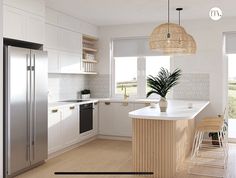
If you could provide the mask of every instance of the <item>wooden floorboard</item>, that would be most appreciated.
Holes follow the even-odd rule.
[[[114,172],[121,171],[126,172],[132,171],[132,145],[130,141],[118,141],[97,139],[80,147],[67,152],[61,155],[56,157],[49,160],[43,165],[33,169],[16,177],[21,178],[56,178],[54,177],[63,178],[71,177],[84,178],[97,178],[101,177],[110,178],[123,178],[138,177],[136,176],[74,176],[55,176],[53,172],[60,171],[99,171],[116,171]],[[229,151],[229,157],[227,174],[227,178],[236,178],[236,144],[230,144]],[[189,175],[184,167],[175,178],[209,178],[209,177]],[[149,178],[152,176],[137,176],[143,178]]]

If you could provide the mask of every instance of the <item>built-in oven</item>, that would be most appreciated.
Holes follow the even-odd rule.
[[[88,103],[86,104],[81,104],[80,107],[80,134],[91,130],[93,129],[93,103]]]

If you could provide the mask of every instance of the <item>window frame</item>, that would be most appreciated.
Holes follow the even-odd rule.
[[[147,85],[146,80],[146,58],[147,56],[135,56],[133,57],[137,57],[137,94],[129,94],[128,92],[129,98],[133,99],[140,98],[146,98],[146,86]],[[122,94],[117,94],[115,93],[116,89],[115,76],[115,57],[113,57],[113,40],[111,40],[110,47],[110,88],[110,96],[113,98],[119,98],[117,99],[123,98],[124,95]],[[173,67],[172,56],[169,56],[170,66],[170,71],[172,71]],[[163,55],[154,55],[157,56],[165,56]],[[141,86],[145,86],[145,87],[139,87]]]

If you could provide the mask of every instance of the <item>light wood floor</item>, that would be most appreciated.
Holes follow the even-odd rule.
[[[115,141],[98,139],[72,150],[52,159],[48,160],[45,164],[18,176],[18,178],[53,178],[57,177],[62,178],[70,177],[87,178],[91,177],[92,178],[98,177],[115,178],[120,177],[125,178],[134,177],[136,176],[55,176],[54,173],[56,171],[109,171],[132,171],[132,153],[131,142],[127,141]],[[229,159],[228,163],[227,178],[236,178],[236,144],[231,144],[229,152]],[[185,169],[179,173],[179,175],[175,178],[206,178],[202,176],[195,176],[187,174],[187,172]],[[144,178],[144,176],[137,176],[141,178]],[[145,176],[150,177],[151,176]]]

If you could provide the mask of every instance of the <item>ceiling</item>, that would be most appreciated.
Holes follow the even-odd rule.
[[[76,17],[80,19],[99,26],[110,25],[128,24],[139,23],[144,23],[161,21],[166,20],[167,16],[167,0],[46,0],[46,5],[51,8],[56,9],[65,13]],[[236,16],[236,12],[235,10],[236,4],[236,0],[170,0],[171,6],[171,21],[177,20],[178,14],[175,10],[176,7],[182,7],[185,9],[182,13],[182,19],[193,19],[208,18],[208,13],[211,8],[216,6],[221,8],[223,12],[223,17],[229,17]]]

